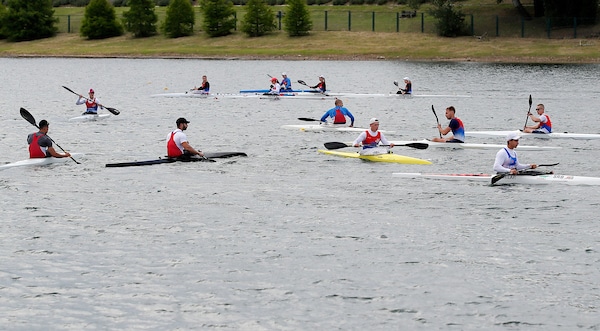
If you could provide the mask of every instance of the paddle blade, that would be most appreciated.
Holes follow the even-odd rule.
[[[491,182],[492,186],[494,184],[506,176],[508,174],[504,174],[505,173],[501,174],[498,174],[493,177],[492,176]]]
[[[541,164],[537,165],[538,167],[543,166],[555,166],[559,164],[558,161],[557,163],[547,164]]]
[[[65,86],[61,86],[70,92],[74,94],[78,95],[78,94],[74,92],[74,91],[69,88]]]
[[[305,118],[301,117],[302,118],[298,118],[298,120],[305,121],[319,121],[321,120],[309,118]]]
[[[327,142],[325,143],[324,144],[325,148],[326,148],[330,150],[335,149],[339,149],[341,148],[352,147],[342,142]]]
[[[114,108],[109,107],[105,107],[108,111],[115,115],[119,115],[120,113],[120,111]]]
[[[529,99],[529,108],[531,108],[532,104],[532,97],[530,94]]]
[[[21,106],[20,111],[21,116],[31,124],[36,127],[38,127],[38,125],[36,123],[35,119],[31,113],[24,108],[23,109]]]
[[[396,86],[398,86],[398,81],[395,81],[392,83]]]
[[[300,80],[296,81],[300,84],[308,86],[307,85],[303,80],[302,80]]]
[[[402,146],[405,146],[418,149],[427,149],[429,146],[429,144],[425,143],[408,143]]]

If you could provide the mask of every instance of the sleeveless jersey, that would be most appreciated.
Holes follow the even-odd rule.
[[[32,136],[32,140],[29,146],[30,159],[31,158],[44,158],[47,156],[46,153],[46,148],[42,147],[38,143],[39,138],[43,136],[43,134],[39,135],[35,132]]]

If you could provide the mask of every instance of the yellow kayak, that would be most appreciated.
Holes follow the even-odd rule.
[[[374,155],[361,155],[357,152],[345,152],[329,150],[318,150],[319,153],[344,157],[351,158],[356,158],[376,162],[385,162],[407,164],[433,164],[429,161],[425,160],[391,153],[386,154]]]

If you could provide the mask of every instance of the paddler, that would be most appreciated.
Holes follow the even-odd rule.
[[[204,158],[204,154],[202,152],[195,149],[190,145],[184,132],[188,127],[189,122],[184,118],[178,118],[176,121],[177,129],[171,132],[167,136],[166,144],[167,146],[167,156],[170,158],[176,158],[182,160],[188,160],[192,158],[192,156],[197,155]]]
[[[447,138],[433,138],[432,141],[437,142],[459,143],[463,143],[465,140],[465,132],[463,122],[459,118],[454,115],[456,111],[454,106],[450,106],[446,108],[445,115],[448,120],[450,120],[449,124],[446,128],[442,128],[440,124],[438,124],[438,129],[441,135],[447,135],[451,130],[453,135]]]
[[[277,78],[273,77],[271,79],[270,91],[264,94],[269,94],[278,95],[280,92],[281,86],[278,81]]]
[[[104,108],[103,106],[95,96],[95,91],[91,88],[88,93],[89,97],[90,98],[85,98],[83,95],[79,94],[79,98],[76,102],[77,105],[86,104],[86,112],[83,113],[84,115],[89,114],[97,114],[98,108],[99,107]]]
[[[519,170],[529,169],[533,169],[537,168],[537,164],[522,164],[518,161],[516,152],[514,150],[518,145],[520,137],[519,132],[511,132],[506,136],[507,142],[507,146],[499,150],[496,155],[493,170],[499,173],[504,173],[517,174]]]
[[[362,145],[362,148],[360,152],[361,155],[372,155],[385,154],[389,153],[389,149],[386,147],[392,148],[394,144],[389,142],[386,138],[383,133],[378,130],[379,126],[379,122],[377,118],[371,118],[370,122],[369,120],[370,129],[363,132],[359,135],[353,143],[353,147],[358,147]],[[381,142],[385,147],[379,145]]]
[[[326,123],[328,118],[333,118],[333,124],[346,124],[346,116],[350,118],[351,122],[349,127],[353,127],[354,121],[354,117],[351,113],[347,108],[343,107],[343,101],[340,99],[335,99],[335,107],[330,109],[321,117],[320,121]]]
[[[398,88],[397,94],[409,94],[409,96],[412,92],[412,83],[409,77],[404,77],[403,80],[405,84],[405,87],[403,88],[400,87],[397,81],[394,81],[394,82],[396,86],[397,84]]]
[[[317,78],[319,78],[319,81],[316,85],[312,86],[311,87],[311,88],[316,89],[321,93],[325,93],[327,89],[326,86],[326,84],[324,76],[321,75]]]
[[[533,121],[538,123],[532,126],[528,126],[522,131],[528,133],[545,133],[543,134],[551,133],[552,129],[552,124],[549,116],[545,114],[545,108],[543,104],[537,104],[536,109],[538,116],[532,115],[534,114],[528,113],[528,117]]]
[[[40,121],[38,126],[39,130],[38,132],[29,134],[27,138],[27,141],[29,145],[29,150],[30,158],[40,158],[53,157],[60,158],[69,157],[72,155],[70,153],[66,152],[63,154],[56,152],[52,145],[52,140],[47,135],[49,129],[49,125],[48,121],[44,119]]]
[[[282,73],[281,89],[283,91],[291,92],[293,90],[292,88],[292,84],[290,79],[285,72]]]

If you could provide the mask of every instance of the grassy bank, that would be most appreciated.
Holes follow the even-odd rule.
[[[283,31],[259,38],[249,38],[239,33],[221,38],[208,38],[203,35],[174,39],[157,36],[151,38],[135,39],[125,36],[103,40],[86,40],[75,34],[60,34],[56,37],[36,41],[15,43],[0,41],[0,56],[7,57],[23,56],[60,57],[173,57],[218,58],[253,58],[298,60],[315,59],[341,59],[364,60],[376,59],[397,60],[508,62],[551,63],[600,63],[600,43],[596,40],[583,41],[571,39],[550,40],[546,39],[511,38],[490,38],[482,40],[473,37],[443,38],[428,34],[412,33],[405,34],[360,32],[317,32],[303,38],[289,38]]]
[[[487,27],[478,21],[476,17],[492,17],[497,14],[506,17],[516,17],[510,4],[497,5],[495,0],[468,0],[463,2],[464,12],[475,16],[475,35],[486,33],[487,37],[482,39],[474,37],[446,38],[437,37],[429,27],[424,33],[420,32],[420,24],[418,18],[402,21],[402,32],[340,31],[324,31],[316,28],[308,37],[291,38],[281,30],[267,36],[250,39],[238,31],[228,37],[210,38],[200,31],[189,37],[174,39],[168,39],[161,35],[149,38],[135,39],[129,35],[103,40],[87,40],[74,33],[61,32],[56,37],[36,41],[15,43],[0,41],[0,56],[7,57],[24,56],[63,57],[178,57],[217,58],[251,58],[304,60],[309,59],[350,59],[354,60],[375,59],[399,60],[452,61],[557,63],[600,63],[600,39],[596,39],[514,37],[518,32],[510,32],[511,37],[504,37],[508,29],[504,26],[500,37],[496,37],[493,28]],[[370,26],[371,12],[393,13],[410,8],[403,6],[309,6],[313,16],[324,11],[354,11],[352,22],[357,26]],[[83,17],[84,8],[56,8],[56,15],[72,15],[71,24],[77,25],[75,17]],[[541,22],[529,22],[528,31],[538,29]],[[158,16],[163,18],[165,8],[157,8]],[[507,24],[518,31],[520,24]],[[127,8],[117,8],[118,17]],[[417,26],[415,30],[408,29],[411,25]],[[355,14],[361,11],[368,14],[363,15]],[[360,24],[363,17],[367,24]],[[197,21],[201,15],[196,11]],[[240,11],[238,18],[244,17]],[[594,31],[595,27],[589,27],[590,31]],[[573,34],[567,30],[566,35]],[[200,29],[199,21],[196,26]]]

